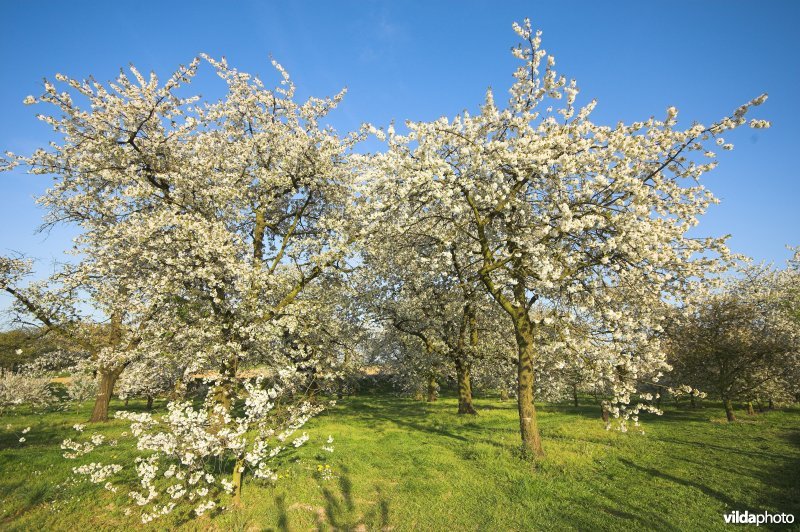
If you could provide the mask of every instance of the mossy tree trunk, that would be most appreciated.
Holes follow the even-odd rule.
[[[237,507],[241,505],[241,493],[244,470],[244,459],[238,459],[235,464],[232,475],[233,493],[232,505]]]
[[[437,385],[435,376],[431,375],[428,380],[427,387],[427,402],[434,402],[438,400],[437,393]]]
[[[735,422],[736,420],[733,409],[732,401],[728,398],[723,398],[723,402],[726,414],[727,422]]]
[[[515,333],[518,349],[518,356],[517,381],[518,386],[517,397],[521,439],[524,449],[535,457],[540,457],[544,456],[534,401],[534,381],[533,362],[535,351],[533,328],[523,319],[517,319],[515,323]]]
[[[456,358],[455,365],[456,365],[458,389],[458,414],[466,414],[475,415],[477,412],[474,407],[472,398],[470,368],[467,362],[460,358]]]
[[[483,259],[483,266],[479,271],[480,280],[494,299],[510,317],[514,325],[517,348],[517,398],[520,429],[523,450],[537,458],[544,456],[536,415],[536,409],[534,403],[534,378],[533,365],[536,354],[535,338],[536,326],[529,313],[530,308],[538,300],[538,295],[529,293],[526,289],[527,273],[515,240],[507,240],[508,250],[511,254],[511,275],[514,281],[513,297],[509,297],[495,281],[491,275],[497,264],[492,251],[486,228],[488,220],[482,218],[474,208],[477,233]]]

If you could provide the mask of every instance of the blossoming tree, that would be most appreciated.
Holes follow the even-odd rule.
[[[55,75],[60,88],[47,80],[42,96],[26,98],[26,104],[44,103],[55,107],[55,113],[38,117],[53,128],[58,140],[28,156],[7,155],[6,167],[25,166],[34,174],[54,176],[54,185],[38,200],[48,211],[47,224],[75,223],[81,232],[76,241],[77,266],[70,269],[70,282],[101,303],[99,315],[109,323],[113,378],[100,391],[110,397],[117,376],[132,357],[140,363],[168,354],[182,359],[180,366],[190,370],[214,369],[219,377],[208,401],[206,418],[182,403],[170,407],[175,414],[201,420],[196,428],[220,443],[203,449],[219,454],[225,448],[235,457],[233,483],[237,494],[246,466],[258,471],[268,453],[258,439],[268,432],[263,423],[282,424],[271,414],[265,418],[260,411],[246,418],[260,426],[256,440],[245,439],[247,426],[231,409],[259,390],[241,387],[236,374],[244,364],[272,367],[272,394],[296,388],[297,368],[285,350],[272,350],[279,338],[298,330],[296,306],[306,315],[313,315],[315,302],[304,293],[327,273],[341,268],[360,229],[349,153],[359,135],[340,136],[321,122],[344,95],[295,103],[295,88],[284,68],[274,62],[281,84],[272,90],[259,79],[204,55],[178,70],[163,83],[153,74],[145,78],[134,67],[109,84]],[[201,102],[198,97],[183,95],[204,59],[228,88],[225,97],[215,102]],[[301,405],[302,419],[315,410]],[[247,458],[249,448],[257,448],[257,458]],[[279,383],[280,375],[291,375],[291,382]]]
[[[59,348],[50,354],[72,364],[79,360],[86,370],[99,374],[99,383],[90,422],[107,421],[109,404],[116,381],[133,356],[150,347],[143,343],[142,328],[156,315],[152,311],[140,314],[137,324],[128,310],[132,300],[110,272],[107,276],[98,275],[92,256],[79,264],[67,264],[46,280],[26,284],[25,280],[31,273],[32,261],[13,257],[0,257],[0,288],[12,296],[14,303],[12,310],[22,320],[31,320],[45,334],[50,334],[58,339]]]
[[[695,279],[703,278],[716,270],[716,258],[728,255],[722,239],[688,237],[687,232],[715,199],[697,180],[716,165],[711,146],[732,147],[721,136],[727,131],[747,123],[746,112],[766,99],[765,94],[737,109],[732,115],[710,125],[695,123],[685,129],[677,128],[677,110],[669,107],[664,118],[607,127],[589,120],[595,101],[576,109],[577,85],[555,71],[555,60],[542,49],[540,35],[526,23],[513,27],[524,43],[512,50],[520,62],[506,107],[498,107],[490,89],[478,114],[463,113],[451,120],[443,118],[430,122],[408,122],[406,136],[387,129],[388,151],[376,157],[374,179],[383,181],[383,192],[393,199],[383,202],[383,213],[411,226],[421,219],[437,219],[442,233],[478,260],[477,274],[483,286],[511,319],[517,346],[517,395],[521,437],[524,447],[536,455],[543,454],[534,405],[534,364],[540,355],[539,332],[544,319],[557,320],[562,343],[571,345],[574,322],[590,326],[591,335],[581,335],[582,351],[590,347],[605,368],[602,373],[613,382],[617,405],[629,403],[637,381],[666,369],[663,352],[648,333],[658,328],[665,298],[679,299]],[[764,120],[750,120],[750,127],[768,127]],[[564,102],[555,112],[550,102]],[[536,305],[546,312],[531,313]]]
[[[443,361],[453,369],[458,390],[458,414],[476,414],[472,398],[472,368],[480,359],[498,356],[493,347],[503,341],[497,337],[501,330],[489,324],[497,310],[483,289],[456,245],[445,245],[438,231],[438,224],[424,220],[409,227],[390,216],[384,219],[365,239],[363,247],[365,289],[361,292],[364,305],[385,327],[392,328],[413,341],[403,352],[407,355],[399,367],[406,361],[411,374],[423,374],[427,383],[429,401],[433,399]],[[384,192],[377,187],[368,194],[371,200],[380,201]]]

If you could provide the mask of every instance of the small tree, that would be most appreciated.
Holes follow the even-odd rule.
[[[0,288],[13,297],[13,311],[19,321],[29,324],[32,318],[40,332],[58,338],[60,353],[75,356],[88,362],[88,369],[99,374],[99,383],[90,422],[107,421],[109,405],[116,381],[127,364],[132,351],[141,343],[142,338],[136,331],[153,317],[153,313],[139,314],[138,328],[133,325],[138,313],[127,311],[127,304],[132,303],[114,275],[105,276],[93,274],[97,262],[90,257],[76,265],[67,264],[46,280],[24,284],[25,279],[31,275],[33,261],[15,257],[0,257]]]

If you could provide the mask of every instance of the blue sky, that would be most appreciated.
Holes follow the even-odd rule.
[[[800,67],[795,55],[800,51],[800,2],[691,1],[649,2],[366,2],[200,2],[15,2],[0,0],[0,17],[4,22],[0,40],[0,149],[25,153],[48,142],[49,130],[34,118],[37,108],[21,104],[25,95],[41,93],[42,78],[60,72],[78,78],[91,74],[102,81],[112,79],[127,63],[164,75],[200,52],[226,57],[234,67],[270,78],[270,53],[290,71],[301,95],[331,95],[346,85],[350,92],[330,121],[343,132],[358,127],[363,120],[383,126],[392,120],[426,120],[477,107],[488,85],[494,87],[498,101],[510,85],[515,61],[507,51],[516,41],[510,23],[528,16],[543,33],[544,47],[556,57],[559,71],[578,80],[582,100],[599,99],[594,121],[611,124],[663,115],[667,106],[677,106],[684,125],[694,120],[709,123],[764,91],[771,96],[756,116],[773,121],[769,130],[743,130],[725,137],[736,144],[735,151],[720,153],[720,166],[705,182],[723,201],[702,220],[699,233],[714,235],[732,234],[731,249],[758,259],[782,262],[788,255],[785,244],[800,244],[800,187],[795,156],[800,149]],[[42,215],[31,199],[48,185],[48,179],[17,172],[0,174],[0,252],[20,251],[42,260],[41,273],[70,246],[71,230],[58,228],[48,235],[34,234]],[[195,86],[196,92],[216,96],[220,88],[211,76],[201,77]]]

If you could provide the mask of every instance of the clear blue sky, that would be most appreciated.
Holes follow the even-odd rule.
[[[332,94],[346,84],[350,93],[330,121],[341,130],[355,129],[363,120],[383,126],[393,119],[431,119],[478,106],[488,85],[495,89],[498,101],[509,85],[515,61],[507,51],[516,41],[510,23],[528,16],[544,33],[544,47],[556,56],[559,71],[578,80],[583,101],[593,97],[600,101],[594,120],[611,124],[663,115],[665,108],[675,104],[685,125],[694,119],[709,123],[766,90],[770,97],[757,116],[773,121],[772,129],[743,131],[725,136],[736,143],[735,151],[720,153],[720,166],[705,182],[723,201],[700,223],[701,234],[732,234],[731,247],[756,259],[782,262],[788,255],[785,244],[800,244],[800,218],[797,156],[800,151],[800,31],[800,2],[787,1],[529,2],[331,2],[166,2],[16,2],[0,0],[0,65],[0,149],[25,153],[47,142],[50,131],[33,117],[38,108],[21,104],[25,95],[41,93],[42,77],[61,72],[76,78],[90,75],[108,81],[127,63],[165,75],[200,52],[227,57],[231,65],[267,78],[272,74],[268,59],[270,53],[291,72],[301,96]],[[0,252],[21,251],[44,261],[40,273],[70,245],[70,230],[33,235],[42,217],[31,198],[46,187],[49,180],[16,172],[0,174]],[[210,76],[197,82],[197,92],[215,95]]]

